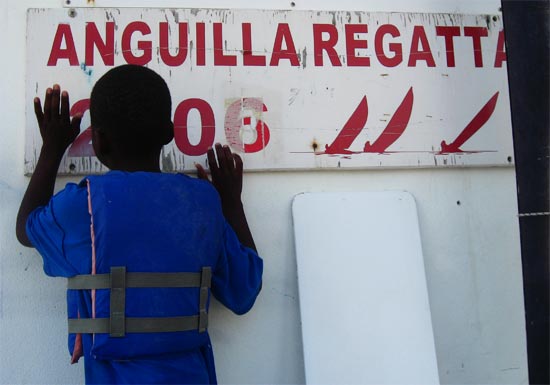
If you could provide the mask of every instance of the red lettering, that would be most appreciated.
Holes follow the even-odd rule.
[[[402,51],[402,45],[398,43],[389,43],[388,47],[390,52],[394,53],[394,55],[390,57],[387,56],[384,51],[384,44],[383,40],[385,35],[388,34],[395,38],[400,36],[399,29],[395,26],[391,24],[384,24],[379,27],[375,35],[375,49],[376,55],[379,61],[383,66],[388,67],[394,67],[402,63],[403,58]]]
[[[138,41],[137,48],[143,52],[143,54],[139,56],[133,54],[131,44],[131,39],[134,32],[138,32],[145,36],[152,32],[146,22],[137,21],[128,24],[122,35],[122,43],[121,41],[123,57],[128,64],[145,65],[151,61],[152,55],[152,41]]]
[[[235,55],[225,55],[224,52],[223,44],[222,23],[213,23],[214,43],[214,66],[236,66],[237,62]]]
[[[368,44],[367,40],[362,40],[356,39],[355,34],[358,33],[368,33],[368,26],[365,24],[345,24],[346,50],[347,66],[370,66],[370,57],[364,57],[356,56],[356,49],[368,49]]]
[[[487,27],[464,27],[464,36],[472,37],[473,46],[474,58],[475,67],[483,67],[483,63],[481,45],[481,37],[488,37],[488,31]]]
[[[210,105],[204,100],[196,98],[183,100],[177,107],[174,116],[174,136],[176,145],[181,152],[190,156],[196,156],[205,154],[209,148],[214,144],[215,134],[215,119],[213,111]],[[201,120],[201,138],[198,144],[194,145],[190,144],[188,133],[188,116],[191,109],[195,109],[199,112]]]
[[[255,55],[253,54],[251,38],[251,23],[243,23],[242,26],[243,50],[243,62],[244,66],[266,66],[266,57],[263,55]]]
[[[106,22],[105,42],[102,38],[94,22],[86,23],[85,52],[85,64],[88,66],[94,66],[94,47],[96,47],[105,65],[110,66],[114,66],[115,32],[115,22]]]
[[[161,59],[167,66],[179,66],[185,62],[188,52],[188,36],[187,31],[188,23],[178,23],[178,37],[177,52],[174,56],[170,53],[169,30],[169,26],[167,22],[161,22],[159,26],[160,30],[159,36],[160,54]]]
[[[336,51],[334,48],[338,40],[338,32],[336,27],[331,24],[313,24],[314,52],[314,62],[315,66],[323,66],[323,51],[327,51],[326,52],[330,61],[333,66],[341,66],[342,64]],[[328,40],[323,40],[323,33],[328,33]]]
[[[299,61],[298,57],[288,23],[279,23],[276,34],[270,62],[270,66],[278,66],[281,59],[289,59],[291,66],[299,66]],[[282,46],[284,40],[286,48],[283,50]]]
[[[263,113],[268,109],[260,98],[243,98],[234,102],[227,108],[224,122],[226,138],[228,142],[231,146],[239,151],[243,151],[246,153],[251,153],[258,152],[265,148],[268,144],[270,139],[270,132],[268,127],[261,118]],[[243,126],[250,126],[252,123],[252,117],[256,120],[254,131],[255,140],[251,143],[244,143],[241,133]],[[246,116],[246,110],[252,110],[252,116]]]
[[[411,42],[410,54],[408,63],[408,67],[415,67],[418,60],[425,60],[428,67],[435,67],[435,63],[424,28],[423,26],[414,26]]]
[[[460,36],[460,27],[456,26],[436,26],[436,36],[444,36],[445,47],[447,66],[450,67],[455,67],[455,63],[454,44],[453,37]]]
[[[196,64],[199,66],[205,66],[206,56],[205,39],[206,41],[205,23],[199,22],[201,23],[196,23],[196,43],[197,47],[196,54]]]
[[[507,61],[505,49],[505,40],[504,31],[499,31],[499,32],[495,57],[494,68],[498,68],[502,67],[502,63],[506,61]]]
[[[49,60],[48,58],[47,66],[56,66],[59,59],[68,59],[71,66],[78,66],[79,64],[70,24],[59,24],[56,32],[50,53]],[[65,49],[61,48],[62,41],[65,41]]]

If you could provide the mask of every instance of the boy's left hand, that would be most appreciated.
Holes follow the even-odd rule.
[[[239,155],[231,152],[229,146],[216,143],[214,149],[209,148],[207,152],[207,157],[213,184],[220,196],[224,216],[233,229],[242,244],[254,250],[257,250],[248,225],[241,199],[243,175],[243,162]],[[207,174],[201,165],[196,164],[199,179],[210,181]]]
[[[231,152],[229,146],[216,143],[214,148],[209,148],[207,152],[207,157],[211,175],[211,182],[219,193],[224,208],[228,209],[236,205],[241,206],[241,199],[243,172],[243,162],[239,155]],[[199,179],[209,180],[207,173],[200,164],[195,164],[198,174]]]
[[[40,100],[37,96],[34,100],[34,109],[43,142],[42,148],[46,155],[55,157],[61,159],[67,148],[76,138],[80,131],[80,123],[83,115],[78,114],[71,120],[70,116],[69,101],[69,96],[66,90],[61,92],[59,85],[55,84],[52,88],[47,88],[45,97],[43,109]]]

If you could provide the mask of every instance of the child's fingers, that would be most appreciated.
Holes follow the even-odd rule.
[[[80,133],[80,125],[82,117],[82,115],[78,113],[70,122],[70,136],[69,140],[71,144],[76,138],[77,138]]]
[[[213,179],[217,178],[218,174],[219,174],[219,170],[213,148],[209,148],[207,152],[207,156],[209,168]]]
[[[230,146],[225,145],[223,148],[224,156],[226,164],[225,167],[226,167],[228,171],[232,172],[234,169],[235,168],[233,155],[229,147]]]
[[[79,113],[74,116],[71,121],[71,129],[72,129],[77,132],[77,135],[80,131],[80,126],[82,118],[82,114]]]
[[[220,169],[224,169],[225,167],[225,156],[223,148],[221,144],[220,143],[216,143],[215,146],[215,150],[218,162],[219,167]]]
[[[67,91],[63,91],[61,94],[61,103],[60,116],[62,120],[68,119],[70,118],[69,113],[69,96]]]
[[[227,170],[227,162],[224,149],[220,143],[216,143],[215,146],[215,150],[217,158],[218,169],[222,172],[226,172]]]
[[[205,180],[209,181],[208,176],[202,165],[195,163],[195,166],[197,170],[197,175],[199,179]]]
[[[36,118],[40,126],[41,125],[44,118],[44,115],[42,111],[41,103],[40,98],[36,97],[34,99],[34,110]]]
[[[44,113],[43,114],[44,120],[49,121],[51,117],[51,102],[53,90],[50,88],[48,88],[45,93],[44,107],[43,109]]]
[[[227,173],[231,173],[234,167],[233,162],[233,158],[230,150],[227,145],[222,146],[220,143],[216,143],[215,148],[219,166],[219,169],[223,172]]]
[[[243,171],[243,163],[242,159],[238,154],[234,153],[233,152],[233,157],[235,161],[235,169],[239,175],[241,175]]]
[[[59,115],[60,95],[60,89],[59,85],[55,84],[53,88],[51,105],[50,106],[51,112],[50,112],[52,117],[58,117]]]

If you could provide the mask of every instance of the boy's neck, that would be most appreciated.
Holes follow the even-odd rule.
[[[112,170],[117,170],[129,172],[136,172],[140,171],[147,172],[161,172],[159,164],[159,158],[157,155],[156,157],[135,159],[128,158],[120,159],[112,159],[107,166]]]

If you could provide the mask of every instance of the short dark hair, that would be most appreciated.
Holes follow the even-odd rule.
[[[90,109],[91,123],[93,128],[106,133],[110,139],[116,141],[119,148],[123,148],[127,154],[132,154],[137,156],[141,153],[155,151],[162,147],[164,139],[173,134],[173,126],[171,122],[171,96],[167,85],[163,78],[152,70],[145,67],[134,65],[123,65],[111,69],[100,78],[93,87],[90,100]]]

